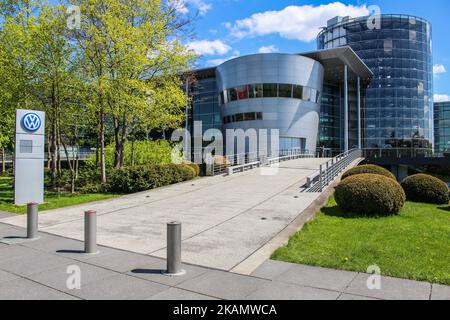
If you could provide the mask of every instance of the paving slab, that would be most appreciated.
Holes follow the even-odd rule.
[[[273,168],[275,175],[262,175],[267,170],[257,169],[228,176],[210,177],[100,202],[59,209],[41,213],[39,219],[39,227],[41,231],[77,240],[83,240],[84,232],[84,221],[83,212],[88,209],[98,211],[98,243],[105,246],[164,258],[166,243],[166,222],[177,220],[183,222],[183,262],[225,270],[230,270],[246,259],[282,230],[302,212],[319,195],[315,194],[300,194],[299,189],[308,176],[318,170],[319,166],[329,159],[298,159],[281,163],[279,168]],[[22,227],[26,225],[26,216],[16,216],[1,219],[0,221]]]
[[[355,295],[347,294],[343,294],[337,299],[340,300],[356,301],[371,300],[379,300],[379,299],[367,297]]]
[[[344,290],[352,281],[357,276],[357,272],[350,272],[303,265],[298,265],[292,264],[288,270],[273,278],[274,280],[288,283],[317,288],[337,291],[339,292]]]
[[[177,286],[179,288],[222,299],[240,300],[245,298],[254,292],[264,287],[270,282],[266,280],[220,271],[214,270],[188,281],[184,282]]]
[[[293,285],[274,281],[257,290],[249,295],[244,299],[253,300],[336,300],[340,293],[338,292],[308,287]]]
[[[3,282],[10,281],[12,280],[19,279],[19,277],[11,273],[6,271],[0,270],[0,283]]]
[[[72,273],[68,273],[68,267],[78,266],[80,270],[80,274],[81,288],[93,282],[117,275],[119,273],[76,261],[69,262],[71,263],[61,265],[55,268],[50,269],[40,273],[34,274],[29,276],[30,279],[46,286],[71,294],[76,294],[77,289],[70,289],[67,284],[67,282]]]
[[[189,291],[180,289],[178,288],[169,288],[169,289],[155,295],[148,299],[149,300],[217,300],[217,299],[209,296],[203,295]]]
[[[84,299],[95,300],[140,300],[147,299],[170,288],[163,285],[129,276],[125,275],[119,274],[92,282],[91,283],[81,287],[81,289],[72,291],[71,294]]]
[[[368,289],[367,284],[367,280],[371,275],[362,273],[358,275],[344,291],[346,293],[387,300],[429,300],[431,292],[431,284],[426,282],[422,282],[382,276],[381,279],[381,290],[376,289],[372,290]]]
[[[179,276],[172,276],[164,275],[163,273],[166,269],[166,260],[159,260],[149,265],[144,265],[141,267],[127,272],[128,275],[151,281],[170,286],[175,286],[187,281],[195,278],[209,271],[208,269],[190,265],[182,264],[182,269],[186,271],[185,275]]]
[[[35,241],[27,242],[20,245],[49,253],[55,254],[62,257],[83,261],[93,258],[110,254],[117,251],[113,249],[105,247],[98,246],[98,254],[84,254],[84,242],[75,240],[53,235],[41,233],[41,238]]]
[[[3,212],[0,211],[0,219],[5,218],[11,217],[15,215],[14,214]]]
[[[431,300],[450,300],[450,286],[438,285],[439,284],[434,284],[432,285]]]
[[[93,257],[86,261],[90,264],[118,272],[126,272],[131,270],[158,263],[159,259],[158,258],[121,251],[116,251],[109,254],[102,255]]]
[[[18,245],[5,245],[0,247],[0,263],[5,263],[11,260],[13,260],[19,258],[37,254],[38,252],[37,250]]]
[[[35,252],[25,256],[20,256],[13,259],[9,259],[5,261],[0,261],[0,269],[17,274],[24,276],[29,276],[33,274],[39,273],[50,270],[62,265],[66,265],[72,263],[71,260],[42,252]]]
[[[21,278],[9,281],[0,283],[0,300],[77,300],[77,298],[72,296],[47,287],[29,280]]]
[[[291,268],[292,268],[293,264],[274,260],[268,260],[265,262],[252,273],[252,276],[271,280],[287,271]]]

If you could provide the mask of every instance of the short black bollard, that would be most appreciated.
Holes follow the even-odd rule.
[[[171,276],[180,276],[186,273],[181,267],[181,258],[182,224],[179,222],[171,222],[167,224],[167,269],[165,274]]]
[[[28,203],[27,206],[27,238],[30,239],[37,239],[38,237],[38,204],[36,203]]]
[[[97,246],[97,216],[96,211],[90,210],[85,212],[85,253],[88,254],[93,254],[98,253]]]

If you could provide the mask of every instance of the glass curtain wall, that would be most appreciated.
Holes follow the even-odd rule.
[[[189,94],[191,98],[191,107],[188,114],[188,129],[192,136],[193,137],[203,135],[206,130],[215,128],[221,130],[222,128],[222,122],[219,104],[217,96],[216,79],[214,74],[210,77],[199,77],[192,83],[189,84]],[[194,121],[201,121],[202,125],[202,132],[194,132]],[[202,150],[209,143],[205,142],[201,151],[192,149],[193,153],[201,154]],[[194,139],[191,140],[192,145],[194,148]]]
[[[435,140],[435,152],[439,154],[450,153],[450,102],[444,102],[440,103],[434,103],[434,118]]]
[[[324,83],[321,101],[320,118],[318,144],[318,151],[325,149],[330,151],[334,154],[339,154],[343,147],[343,138],[341,130],[341,110],[340,87],[335,85]]]
[[[348,19],[327,28],[318,35],[318,49],[325,49],[348,45],[353,49],[374,73],[374,77],[366,92],[366,97],[363,124],[363,147],[377,149],[397,149],[397,154],[406,156],[432,152],[433,130],[433,110],[432,97],[433,93],[431,24],[420,18],[403,15],[382,15],[381,28],[372,30],[367,23],[368,17]]]

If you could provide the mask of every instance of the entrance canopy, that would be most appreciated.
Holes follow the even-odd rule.
[[[361,83],[366,85],[369,84],[373,76],[372,72],[353,50],[351,47],[346,46],[338,48],[322,50],[299,54],[299,55],[311,58],[321,63],[325,69],[324,81],[328,83],[342,83],[344,80],[344,68],[346,64],[348,68],[348,81],[352,82],[356,80],[359,75]]]

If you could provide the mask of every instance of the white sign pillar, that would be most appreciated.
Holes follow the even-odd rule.
[[[45,130],[45,113],[40,111],[16,109],[16,116],[15,143],[15,194],[14,201],[16,205],[24,205],[30,203],[35,203],[42,204],[44,201],[44,170]]]

